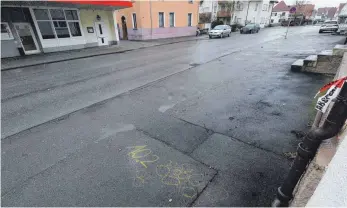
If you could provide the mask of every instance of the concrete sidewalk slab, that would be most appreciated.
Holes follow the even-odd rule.
[[[1,60],[1,70],[4,71],[19,68],[40,65],[53,63],[72,60],[104,55],[110,54],[123,53],[130,51],[144,48],[170,44],[189,41],[200,40],[207,39],[207,36],[201,36],[197,37],[193,36],[188,36],[190,37],[185,37],[164,39],[145,41],[121,41],[119,45],[100,47],[88,48],[76,50],[66,51],[33,55],[21,57],[5,58]]]
[[[217,172],[170,147],[131,128],[125,128],[122,132],[118,132],[100,139],[73,154],[68,156],[62,161],[32,177],[23,184],[2,196],[2,206],[9,206],[133,206],[189,206]]]

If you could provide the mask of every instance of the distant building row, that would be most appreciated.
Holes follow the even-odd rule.
[[[320,21],[333,20],[333,19],[337,20],[342,13],[343,10],[346,5],[346,3],[340,3],[338,7],[327,7],[315,9],[315,4],[288,5],[283,1],[282,1],[277,4],[274,7],[272,11],[271,18],[271,24],[279,24],[282,22],[295,17],[296,18],[300,18],[309,19],[313,21]],[[294,14],[290,14],[289,9],[293,7],[297,8],[296,9],[296,13]]]
[[[274,5],[277,1],[273,0],[247,0],[243,1],[227,0],[222,1],[222,0],[205,0],[200,1],[199,14],[200,14],[199,23],[204,25],[204,27],[209,28],[211,23],[216,20],[224,21],[222,22],[228,25],[232,24],[236,24],[245,25],[249,23],[256,23],[263,27],[267,27],[270,23],[270,18],[272,9]]]

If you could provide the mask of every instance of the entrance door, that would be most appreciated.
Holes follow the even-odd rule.
[[[22,46],[25,54],[27,55],[31,54],[40,53],[36,39],[32,28],[30,24],[31,23],[14,23],[15,28],[18,36],[19,36],[21,43]]]
[[[98,41],[98,45],[100,46],[104,45],[108,45],[108,32],[106,27],[104,23],[105,22],[95,22],[96,32]]]

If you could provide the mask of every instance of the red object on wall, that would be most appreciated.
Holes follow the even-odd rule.
[[[77,1],[71,0],[49,0],[51,1],[65,3],[63,2],[67,3],[80,4],[91,5],[108,6],[123,7],[125,8],[132,7],[132,2],[130,1],[124,1],[126,0],[118,1],[83,1],[75,0]]]

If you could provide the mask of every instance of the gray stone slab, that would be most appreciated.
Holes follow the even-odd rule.
[[[300,72],[303,68],[304,61],[303,59],[299,59],[295,61],[291,66],[291,71],[296,72]]]
[[[195,202],[192,206],[197,207],[266,207],[270,207],[276,193],[276,191],[283,181],[287,169],[283,169],[280,165],[278,170],[257,171],[257,170],[249,172],[245,170],[243,176],[238,176],[233,174],[228,171],[220,171],[217,175]]]
[[[251,172],[272,169],[272,170],[277,169],[279,164],[288,164],[288,161],[283,157],[278,156],[274,154],[257,148],[235,140],[230,138],[230,137],[215,133],[192,153],[192,157],[200,161],[204,161],[204,163],[210,166],[219,170],[228,171],[232,174],[243,175],[246,171]]]
[[[200,144],[207,140],[212,133],[212,131],[207,130],[203,128],[183,121],[168,115],[160,113],[154,113],[136,121],[135,122],[136,127],[146,132],[152,137],[157,138],[162,141],[175,148],[185,153],[190,153]]]
[[[289,161],[283,158],[268,152],[261,150],[219,134],[213,134],[210,138],[197,149],[193,152],[193,157],[199,160],[203,160],[206,164],[211,166],[220,170],[218,174],[201,195],[194,204],[194,206],[270,206],[272,200],[277,188],[281,184],[289,169]]]
[[[303,62],[304,64],[304,66],[313,67],[315,67],[317,63],[317,55],[311,55],[307,57],[306,57]]]
[[[32,177],[3,196],[2,201],[2,206],[188,206],[193,201],[215,174],[215,171],[158,141],[151,138],[136,130],[132,130],[114,134],[97,141],[68,156],[64,160]]]
[[[325,50],[323,51],[322,51],[318,54],[317,59],[317,64],[318,66],[319,62],[331,62],[333,58],[333,51],[331,50]]]
[[[325,56],[323,55],[328,56],[334,55],[333,54],[333,50],[325,50],[321,51],[318,55],[319,56]]]
[[[338,45],[340,44],[336,45],[333,49],[333,55],[336,56],[343,57],[343,55],[346,51],[347,53],[347,45]]]

